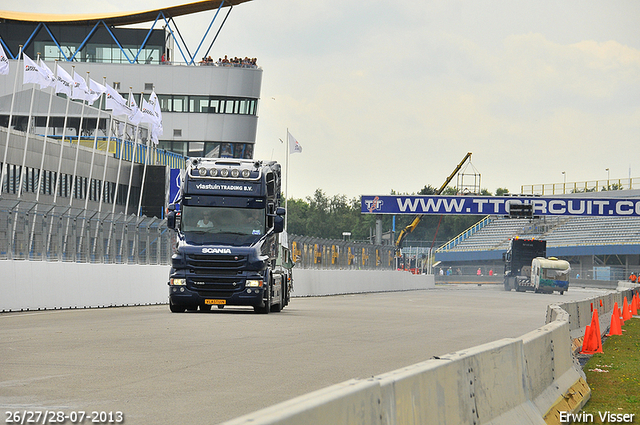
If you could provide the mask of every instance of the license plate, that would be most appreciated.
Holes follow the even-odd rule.
[[[226,300],[216,299],[205,299],[205,304],[210,305],[224,305],[226,304]]]

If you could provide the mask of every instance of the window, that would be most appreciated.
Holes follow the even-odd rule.
[[[188,96],[184,95],[182,96],[173,96],[173,103],[172,108],[173,112],[188,112],[188,105],[187,100]]]
[[[227,100],[226,103],[225,113],[228,114],[232,114],[234,113],[234,109],[235,103],[233,100]]]
[[[189,149],[188,156],[195,157],[200,157],[204,156],[204,142],[189,142]]]

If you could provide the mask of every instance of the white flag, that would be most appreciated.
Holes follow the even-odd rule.
[[[24,71],[23,78],[23,84],[33,83],[35,84],[39,84],[41,89],[43,89],[49,86],[49,82],[46,73],[40,69],[38,65],[31,59],[27,55],[23,53],[23,67]]]
[[[296,153],[302,153],[302,147],[299,142],[295,139],[295,137],[288,132],[289,153],[291,154]]]
[[[155,126],[158,123],[157,118],[153,109],[153,105],[152,105],[143,98],[142,100],[141,111],[143,115],[141,122],[149,123]]]
[[[157,145],[159,142],[159,137],[163,135],[162,115],[159,100],[154,90],[152,93],[150,96],[149,103],[152,107],[156,118],[156,123],[152,126],[151,133],[151,140]]]
[[[99,99],[102,94],[106,91],[106,87],[101,84],[98,83],[92,79],[89,79],[89,88],[88,86],[89,93],[89,97],[88,101],[91,106],[94,102]]]
[[[131,123],[135,125],[139,125],[142,120],[143,116],[142,112],[141,112],[136,103],[132,92],[130,92],[128,100],[127,105],[130,110],[127,118]]]
[[[163,134],[162,117],[161,109],[159,100],[154,90],[152,93],[150,96],[149,103],[154,106],[153,107],[155,115],[156,115],[158,124],[156,130],[157,131],[157,135],[160,136]]]
[[[126,101],[115,89],[108,85],[105,86],[106,100],[106,104],[105,108],[113,110],[113,115],[119,116],[122,115],[129,115],[130,111],[128,107]]]
[[[72,89],[72,93],[71,98],[75,100],[85,100],[87,101],[92,98],[89,94],[89,90],[87,85],[85,79],[74,71],[74,77],[73,75],[74,84]]]
[[[55,87],[55,84],[56,80],[55,75],[48,67],[42,59],[40,57],[38,65],[40,69],[46,76],[48,83],[48,87]]]
[[[70,75],[59,65],[57,63],[57,74],[55,86],[55,93],[63,93],[70,97],[71,97],[71,92],[73,85],[74,87],[74,82]]]
[[[149,123],[151,127],[150,132],[150,138],[156,146],[159,142],[158,136],[157,129],[160,124],[154,112],[152,104],[143,99],[141,107],[141,112],[143,113],[143,117],[142,122]]]
[[[1,43],[0,44],[0,75],[8,75],[9,71],[9,62]]]

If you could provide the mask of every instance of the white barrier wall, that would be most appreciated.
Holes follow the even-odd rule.
[[[169,266],[149,265],[101,264],[2,260],[0,264],[0,311],[13,311],[47,309],[100,307],[157,304],[166,303],[168,298],[167,285]]]
[[[294,268],[293,272],[294,282],[294,291],[292,295],[297,297],[304,296],[321,296],[342,294],[411,290],[435,288],[434,275],[414,275],[408,272],[365,270],[326,270],[298,269]]]
[[[91,264],[79,263],[0,260],[0,312],[30,310],[164,304],[168,302],[168,289],[167,284],[170,265]],[[294,269],[294,297],[421,289],[435,288],[433,275],[414,275],[410,273],[393,271],[311,270]]]
[[[590,391],[581,368],[573,357],[571,332],[584,332],[584,327],[590,323],[594,309],[601,316],[610,317],[614,302],[622,303],[625,296],[629,301],[634,294],[631,289],[621,287],[618,292],[577,302],[548,306],[546,325],[516,339],[505,339],[432,359],[365,380],[351,380],[226,422],[222,425],[272,425],[295,424],[316,425],[335,424],[386,425],[449,424],[499,425],[560,423],[560,412],[578,412],[590,398]],[[601,331],[605,333],[609,325],[601,326]]]

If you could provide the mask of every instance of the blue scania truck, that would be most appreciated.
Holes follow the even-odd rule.
[[[169,277],[169,303],[171,312],[208,311],[214,306],[249,306],[259,313],[279,312],[288,304],[293,286],[292,271],[289,250],[280,241],[284,225],[285,210],[281,205],[281,166],[273,161],[195,158],[188,160],[182,175],[178,200],[168,206],[167,226],[175,231],[176,240]]]

